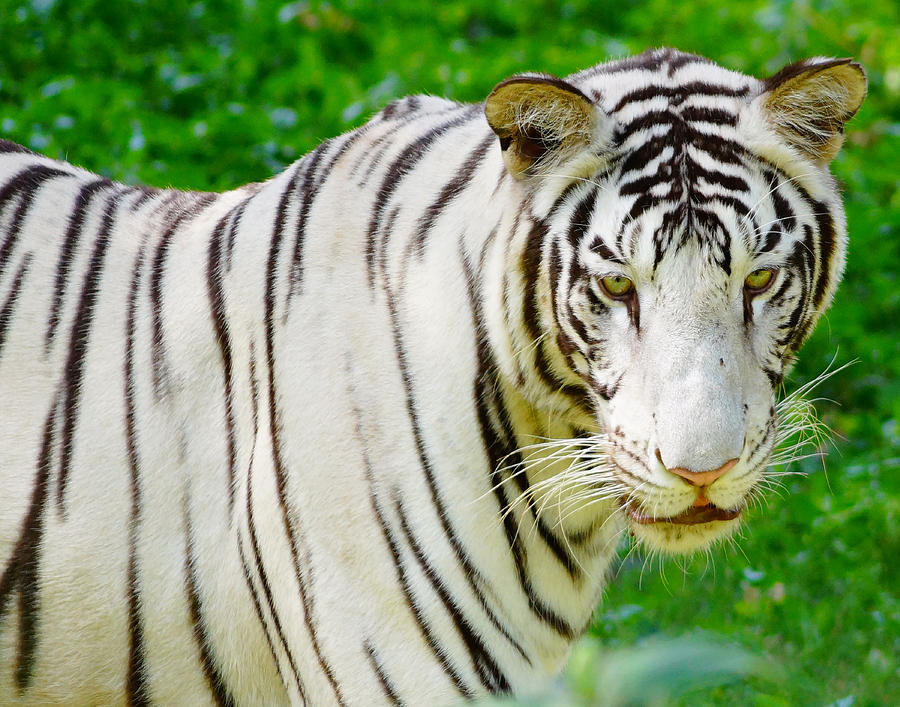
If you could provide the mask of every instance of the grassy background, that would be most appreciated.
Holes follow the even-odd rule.
[[[671,673],[695,673],[694,688],[681,698],[686,704],[811,705],[900,705],[900,286],[900,5],[894,0],[696,0],[674,3],[657,0],[492,0],[311,2],[143,0],[0,0],[0,135],[118,179],[197,189],[224,189],[272,175],[324,139],[357,125],[390,99],[411,92],[428,92],[465,100],[481,100],[499,79],[527,69],[564,75],[606,59],[665,44],[696,52],[739,70],[766,76],[792,60],[819,54],[857,57],[869,70],[870,94],[833,169],[845,187],[851,236],[848,271],[837,302],[804,351],[789,388],[821,371],[833,359],[859,362],[823,385],[820,394],[841,404],[820,403],[822,416],[843,438],[829,457],[827,475],[813,462],[754,516],[738,548],[717,549],[713,558],[645,567],[639,558],[623,562],[588,639],[576,651],[567,682],[542,700],[564,704],[601,703],[604,650],[644,644],[651,656],[659,635],[695,637],[704,646],[717,636],[782,669],[700,690],[705,658],[699,653]]]

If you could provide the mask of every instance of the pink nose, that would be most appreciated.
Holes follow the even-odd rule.
[[[690,484],[694,486],[703,487],[709,486],[731,469],[738,461],[737,458],[730,460],[718,468],[713,470],[698,472],[683,468],[675,467],[667,470],[670,472],[684,479]]]

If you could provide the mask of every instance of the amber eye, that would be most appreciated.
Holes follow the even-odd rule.
[[[747,291],[752,294],[759,294],[767,290],[774,280],[775,270],[768,268],[761,268],[750,273],[745,279],[744,286]]]
[[[619,275],[608,275],[600,279],[601,286],[607,295],[614,299],[624,299],[630,296],[634,290],[634,283],[629,278]]]

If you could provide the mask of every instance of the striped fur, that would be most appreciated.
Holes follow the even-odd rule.
[[[805,150],[804,134],[831,150],[851,106],[793,120],[786,96],[814,98],[804,79],[814,73],[827,90],[855,80],[851,64],[811,60],[766,83],[671,50],[659,50],[560,79],[523,76],[501,100],[517,100],[522,85],[542,99],[532,111],[516,110],[495,136],[481,107],[418,96],[394,102],[359,130],[333,138],[271,180],[218,195],[128,187],[0,141],[0,704],[443,704],[484,694],[529,691],[560,669],[598,602],[620,535],[628,527],[653,548],[688,552],[734,530],[738,518],[686,524],[673,521],[696,506],[738,511],[759,485],[775,436],[774,390],[838,284],[845,252],[844,213],[821,147]],[[705,472],[734,457],[738,464],[711,485],[694,485],[666,469]],[[611,299],[599,283],[610,274],[632,279],[637,293],[627,300]],[[749,272],[777,268],[773,287],[754,297],[742,285]],[[560,101],[578,113],[578,140],[569,139]]]

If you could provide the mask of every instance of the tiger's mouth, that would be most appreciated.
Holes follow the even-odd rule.
[[[664,517],[656,517],[645,513],[630,503],[624,503],[623,508],[631,520],[641,525],[662,524],[685,525],[693,525],[717,521],[727,521],[737,519],[741,514],[743,509],[724,509],[711,504],[700,506],[692,506],[676,515]]]

